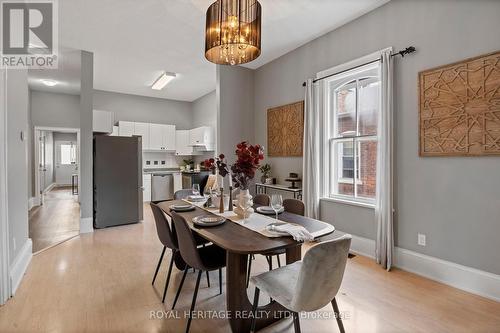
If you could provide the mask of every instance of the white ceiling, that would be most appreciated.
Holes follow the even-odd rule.
[[[52,92],[79,95],[80,93],[81,59],[81,50],[75,50],[63,49],[59,51],[58,68],[53,70],[45,69],[30,69],[28,72],[28,82],[30,89],[34,90]],[[43,84],[42,80],[49,80],[56,81],[57,85],[50,87]]]
[[[204,30],[206,9],[214,0],[65,0],[59,2],[59,34],[60,44],[74,49],[81,49],[94,52],[94,88],[103,90],[179,100],[192,101],[215,89],[215,66],[204,59]],[[263,14],[262,31],[262,55],[257,59],[245,67],[256,68],[296,48],[301,45],[358,17],[390,0],[261,0]],[[163,71],[178,73],[178,78],[169,83],[163,91],[154,91],[149,87]]]

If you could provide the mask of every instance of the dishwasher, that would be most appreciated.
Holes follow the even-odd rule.
[[[152,195],[151,200],[155,202],[158,201],[172,200],[174,197],[174,189],[173,174],[156,173],[152,173]]]

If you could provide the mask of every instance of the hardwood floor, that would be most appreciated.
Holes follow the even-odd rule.
[[[72,195],[71,191],[71,187],[56,187],[44,195],[44,205],[35,207],[29,212],[29,236],[32,240],[33,244],[33,252],[35,253],[41,250],[54,245],[79,234],[79,221],[80,209],[77,201],[77,197]]]
[[[145,222],[138,224],[111,228],[80,236],[35,255],[15,297],[0,309],[0,332],[184,332],[186,320],[182,316],[189,308],[195,281],[194,273],[188,274],[177,308],[180,318],[150,319],[151,311],[169,311],[182,274],[175,269],[165,306],[160,302],[169,258],[167,254],[154,287],[151,286],[151,279],[162,248],[157,236],[151,212],[149,206],[145,206]],[[367,258],[358,256],[349,260],[341,289],[338,296],[338,304],[345,317],[344,324],[347,332],[500,332],[500,304],[400,270],[387,272]],[[217,272],[211,274],[211,289],[202,279],[196,310],[225,311],[225,297],[218,295]],[[339,332],[334,318],[315,319],[311,316],[307,319],[301,319],[302,332]],[[231,332],[226,319],[201,319],[193,319],[191,332]],[[293,332],[292,319],[286,319],[260,332]],[[252,274],[267,271],[267,263],[263,256],[256,256],[256,261],[252,266]],[[331,307],[327,306],[314,314],[326,317],[333,315]],[[248,293],[253,296],[253,286],[249,286]],[[176,313],[166,312],[170,316]]]

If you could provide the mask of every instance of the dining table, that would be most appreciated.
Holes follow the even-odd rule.
[[[284,248],[286,252],[286,265],[301,260],[302,243],[286,236],[270,238],[230,220],[218,226],[199,227],[191,221],[197,216],[215,214],[201,207],[195,206],[194,210],[183,212],[176,212],[186,220],[192,231],[216,245],[226,250],[226,298],[227,316],[232,332],[244,333],[250,331],[252,312],[252,305],[247,294],[246,273],[247,275],[248,256],[258,254],[264,254]],[[272,300],[268,304],[258,307],[256,312],[263,315],[257,317],[256,328],[258,330],[284,318],[287,314],[287,309]],[[277,216],[279,220],[304,226],[308,230],[317,230],[326,224],[322,221],[284,211]],[[184,200],[172,200],[159,203],[158,205],[166,215],[171,216],[170,206],[186,204]],[[332,233],[335,229],[331,226],[321,236]]]

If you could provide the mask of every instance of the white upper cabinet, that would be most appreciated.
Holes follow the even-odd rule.
[[[189,145],[194,147],[198,147],[198,149],[205,150],[214,150],[214,136],[213,129],[208,126],[203,126],[190,130],[190,134]]]
[[[176,134],[175,125],[155,124],[150,124],[150,144],[149,149],[154,150],[175,151],[176,147]]]
[[[182,156],[189,155],[193,155],[193,148],[190,144],[190,131],[188,130],[177,130],[176,133],[176,155]]]
[[[134,134],[135,123],[133,122],[123,121],[119,121],[119,136],[133,136]]]
[[[134,135],[143,137],[142,138],[142,150],[146,150],[150,149],[150,124],[148,123],[141,123],[137,122],[135,123],[134,124]]]
[[[102,133],[113,133],[114,116],[113,112],[98,110],[93,110],[93,132]]]

